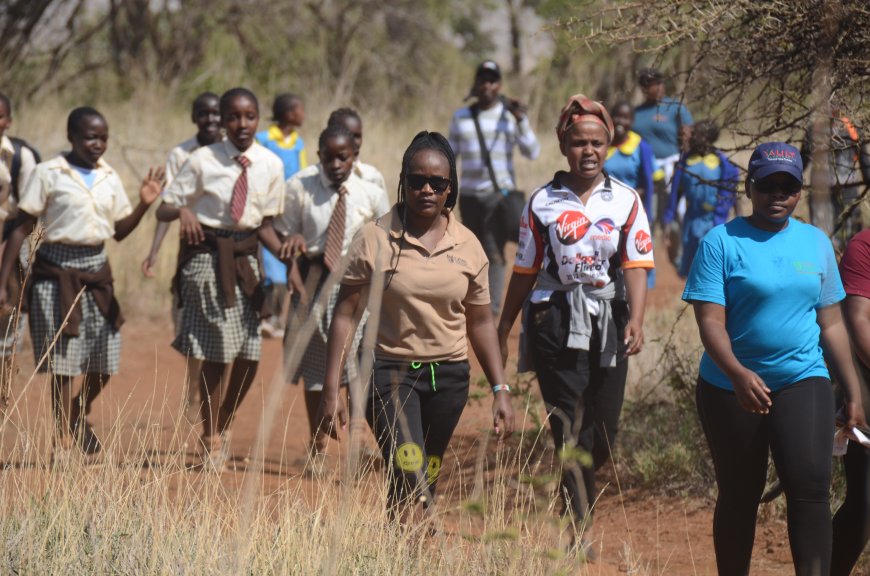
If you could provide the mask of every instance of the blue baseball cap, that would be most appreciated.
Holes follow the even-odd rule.
[[[755,179],[762,179],[774,173],[783,172],[792,176],[798,181],[803,183],[803,164],[799,150],[790,144],[779,142],[772,142],[759,145],[754,151],[749,161],[748,172],[749,177]]]

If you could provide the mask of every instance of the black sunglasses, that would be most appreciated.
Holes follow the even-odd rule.
[[[451,183],[449,179],[444,178],[437,176],[429,176],[414,174],[410,174],[406,176],[406,182],[409,188],[413,190],[422,190],[424,186],[428,183],[430,187],[435,193],[440,194],[445,192],[449,188]]]
[[[802,184],[797,181],[782,182],[751,179],[751,182],[755,190],[763,194],[771,194],[778,190],[784,192],[790,196],[794,196],[800,193],[802,189]]]

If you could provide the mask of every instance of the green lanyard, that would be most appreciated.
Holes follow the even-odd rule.
[[[435,373],[435,366],[439,366],[439,362],[430,362],[429,365],[430,369],[431,381],[431,386],[433,391],[437,391]],[[410,365],[412,369],[417,370],[421,368],[423,363],[418,361],[413,361]]]

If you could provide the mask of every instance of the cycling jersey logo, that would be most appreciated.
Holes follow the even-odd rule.
[[[635,236],[634,240],[637,251],[641,254],[648,254],[652,249],[652,240],[649,234],[643,230],[638,230]]]
[[[559,216],[555,227],[558,239],[563,245],[571,245],[576,243],[581,240],[589,228],[591,224],[590,220],[581,212],[577,211],[566,211]]]
[[[604,218],[595,222],[594,226],[604,233],[608,233],[612,232],[615,228],[615,224],[612,220],[608,218]]]

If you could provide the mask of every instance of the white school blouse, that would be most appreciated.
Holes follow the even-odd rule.
[[[163,195],[163,201],[176,206],[186,206],[192,210],[201,224],[218,229],[243,231],[258,228],[265,217],[281,215],[283,208],[284,189],[283,164],[278,157],[261,145],[255,142],[242,154],[230,141],[222,141],[194,150]],[[251,163],[247,170],[248,192],[244,212],[238,223],[233,222],[230,211],[230,205],[235,184],[242,171],[241,165],[234,158],[241,154],[248,158]]]
[[[101,158],[94,169],[96,173],[93,185],[89,188],[79,173],[71,167],[63,154],[37,165],[32,176],[20,194],[18,208],[40,219],[40,223],[45,230],[43,238],[45,242],[93,246],[98,245],[114,236],[116,222],[132,213],[132,208],[118,173]]]

